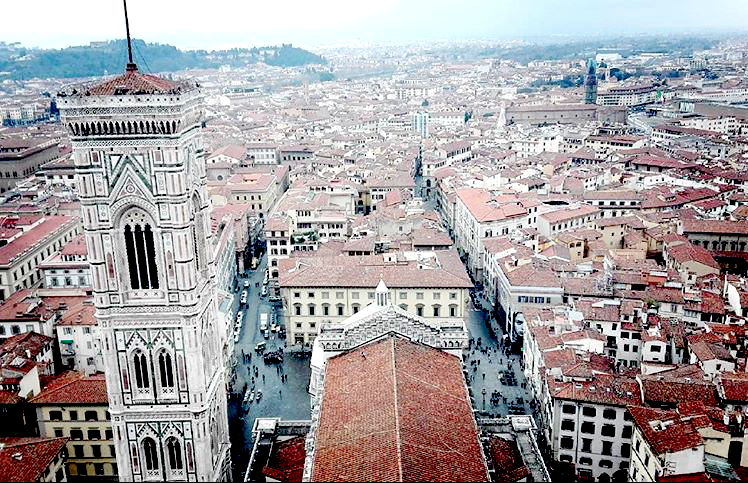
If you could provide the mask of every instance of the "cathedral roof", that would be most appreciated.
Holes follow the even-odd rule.
[[[390,336],[328,360],[312,466],[311,481],[488,481],[488,473],[479,440],[479,435],[462,372],[462,363],[458,357],[422,344],[417,344],[396,336]]]
[[[133,65],[126,70],[124,74],[103,82],[87,87],[78,94],[82,96],[142,95],[151,94],[177,94],[190,89],[190,85],[185,82],[178,82],[147,74],[143,74]]]

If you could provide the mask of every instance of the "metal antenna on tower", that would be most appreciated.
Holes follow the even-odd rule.
[[[128,50],[128,58],[129,60],[126,69],[128,71],[133,71],[137,70],[137,66],[133,61],[132,49],[127,10],[126,0],[123,0],[125,21],[126,25],[127,44]]]

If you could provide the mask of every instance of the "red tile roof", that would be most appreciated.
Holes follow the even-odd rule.
[[[279,260],[279,282],[281,287],[332,287],[375,288],[381,278],[389,288],[473,288],[465,268],[455,250],[437,250],[434,257],[427,257],[420,260],[399,260],[395,262],[385,262],[382,255],[372,255],[356,257],[342,256],[328,257],[312,256],[301,259],[292,258]]]
[[[43,222],[27,231],[11,242],[1,247],[0,248],[0,265],[7,265],[14,261],[18,256],[35,249],[43,242],[51,238],[62,231],[70,229],[72,224],[77,223],[77,219],[72,217],[59,215],[60,216],[48,216]]]
[[[68,438],[45,438],[30,437],[26,438],[0,438],[0,443],[5,444],[0,453],[0,481],[11,482],[30,482],[39,481],[46,469],[60,453],[66,445]]]
[[[685,402],[696,400],[702,401],[705,405],[712,406],[718,405],[715,386],[710,382],[704,380],[704,372],[696,365],[688,365],[655,374],[639,376],[644,397],[644,401],[652,405],[664,405],[673,406]]]
[[[719,271],[720,267],[709,251],[702,247],[688,242],[675,245],[668,245],[666,248],[667,256],[680,263],[684,263],[692,261],[696,262]]]
[[[742,222],[738,222],[722,220],[683,220],[683,233],[704,233],[727,234],[740,234],[744,235],[748,234],[748,224]]]
[[[297,436],[293,438],[279,443],[274,449],[268,460],[267,465],[262,469],[262,473],[270,478],[284,482],[297,482],[302,480],[304,464],[306,456],[305,445],[305,436]]]
[[[721,397],[724,401],[737,402],[748,402],[748,373],[733,373],[723,372],[718,375],[718,390]]]
[[[629,406],[628,410],[644,438],[656,456],[680,451],[704,445],[703,439],[691,422],[682,420],[676,411],[666,411],[644,407]]]
[[[392,336],[328,360],[312,473],[312,481],[488,481],[487,468],[479,441],[479,437],[463,376],[461,362],[457,357],[430,347]]]
[[[67,372],[58,376],[37,395],[29,401],[35,404],[108,404],[108,396],[105,378],[103,374],[94,375],[86,377],[84,374],[76,372]]]
[[[86,89],[81,95],[106,96],[118,95],[159,94],[178,94],[183,89],[187,88],[189,84],[177,82],[151,75],[143,74],[137,70],[127,70],[124,74]]]
[[[625,406],[633,404],[641,404],[640,388],[634,379],[620,375],[598,374],[593,374],[588,366],[586,377],[592,377],[590,381],[571,381],[567,382],[557,381],[553,376],[547,375],[546,379],[551,396],[555,398],[576,401],[584,401],[590,403],[617,406]],[[571,369],[581,369],[581,367],[568,368]],[[568,374],[566,369],[564,375]]]
[[[80,234],[69,242],[62,248],[61,255],[71,255],[73,256],[80,255],[84,256],[87,255],[87,247],[84,234]]]
[[[522,456],[515,441],[511,441],[495,436],[491,436],[488,443],[488,453],[491,460],[497,476],[497,481],[508,482],[513,482],[521,480],[530,475],[529,469],[523,462]]]

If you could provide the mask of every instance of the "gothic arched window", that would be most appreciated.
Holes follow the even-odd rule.
[[[148,369],[148,364],[147,359],[144,353],[137,351],[134,356],[133,361],[133,367],[135,374],[135,380],[137,388],[149,388]]]
[[[147,470],[158,470],[158,460],[156,444],[152,438],[146,437],[143,441],[143,452],[145,464]]]
[[[171,355],[167,351],[162,351],[159,355],[158,360],[159,366],[161,387],[168,388],[174,387],[173,367]]]
[[[183,462],[182,458],[181,445],[179,441],[176,438],[172,437],[167,440],[166,449],[169,465],[170,470],[181,470],[183,467]]]
[[[132,215],[126,222],[124,229],[125,246],[128,264],[130,283],[132,289],[159,289],[158,273],[154,237],[153,231],[150,224],[146,223],[143,216]]]

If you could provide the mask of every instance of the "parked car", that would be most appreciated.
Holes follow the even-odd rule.
[[[239,342],[240,337],[239,333],[235,333],[234,336],[234,342],[237,343]]]
[[[265,286],[263,286],[261,293],[261,297],[265,297],[267,294],[267,287]]]
[[[255,351],[259,353],[264,351],[266,347],[266,342],[260,342],[256,344]]]
[[[250,282],[247,280],[245,280],[244,283],[244,287],[247,288],[250,286]]]

